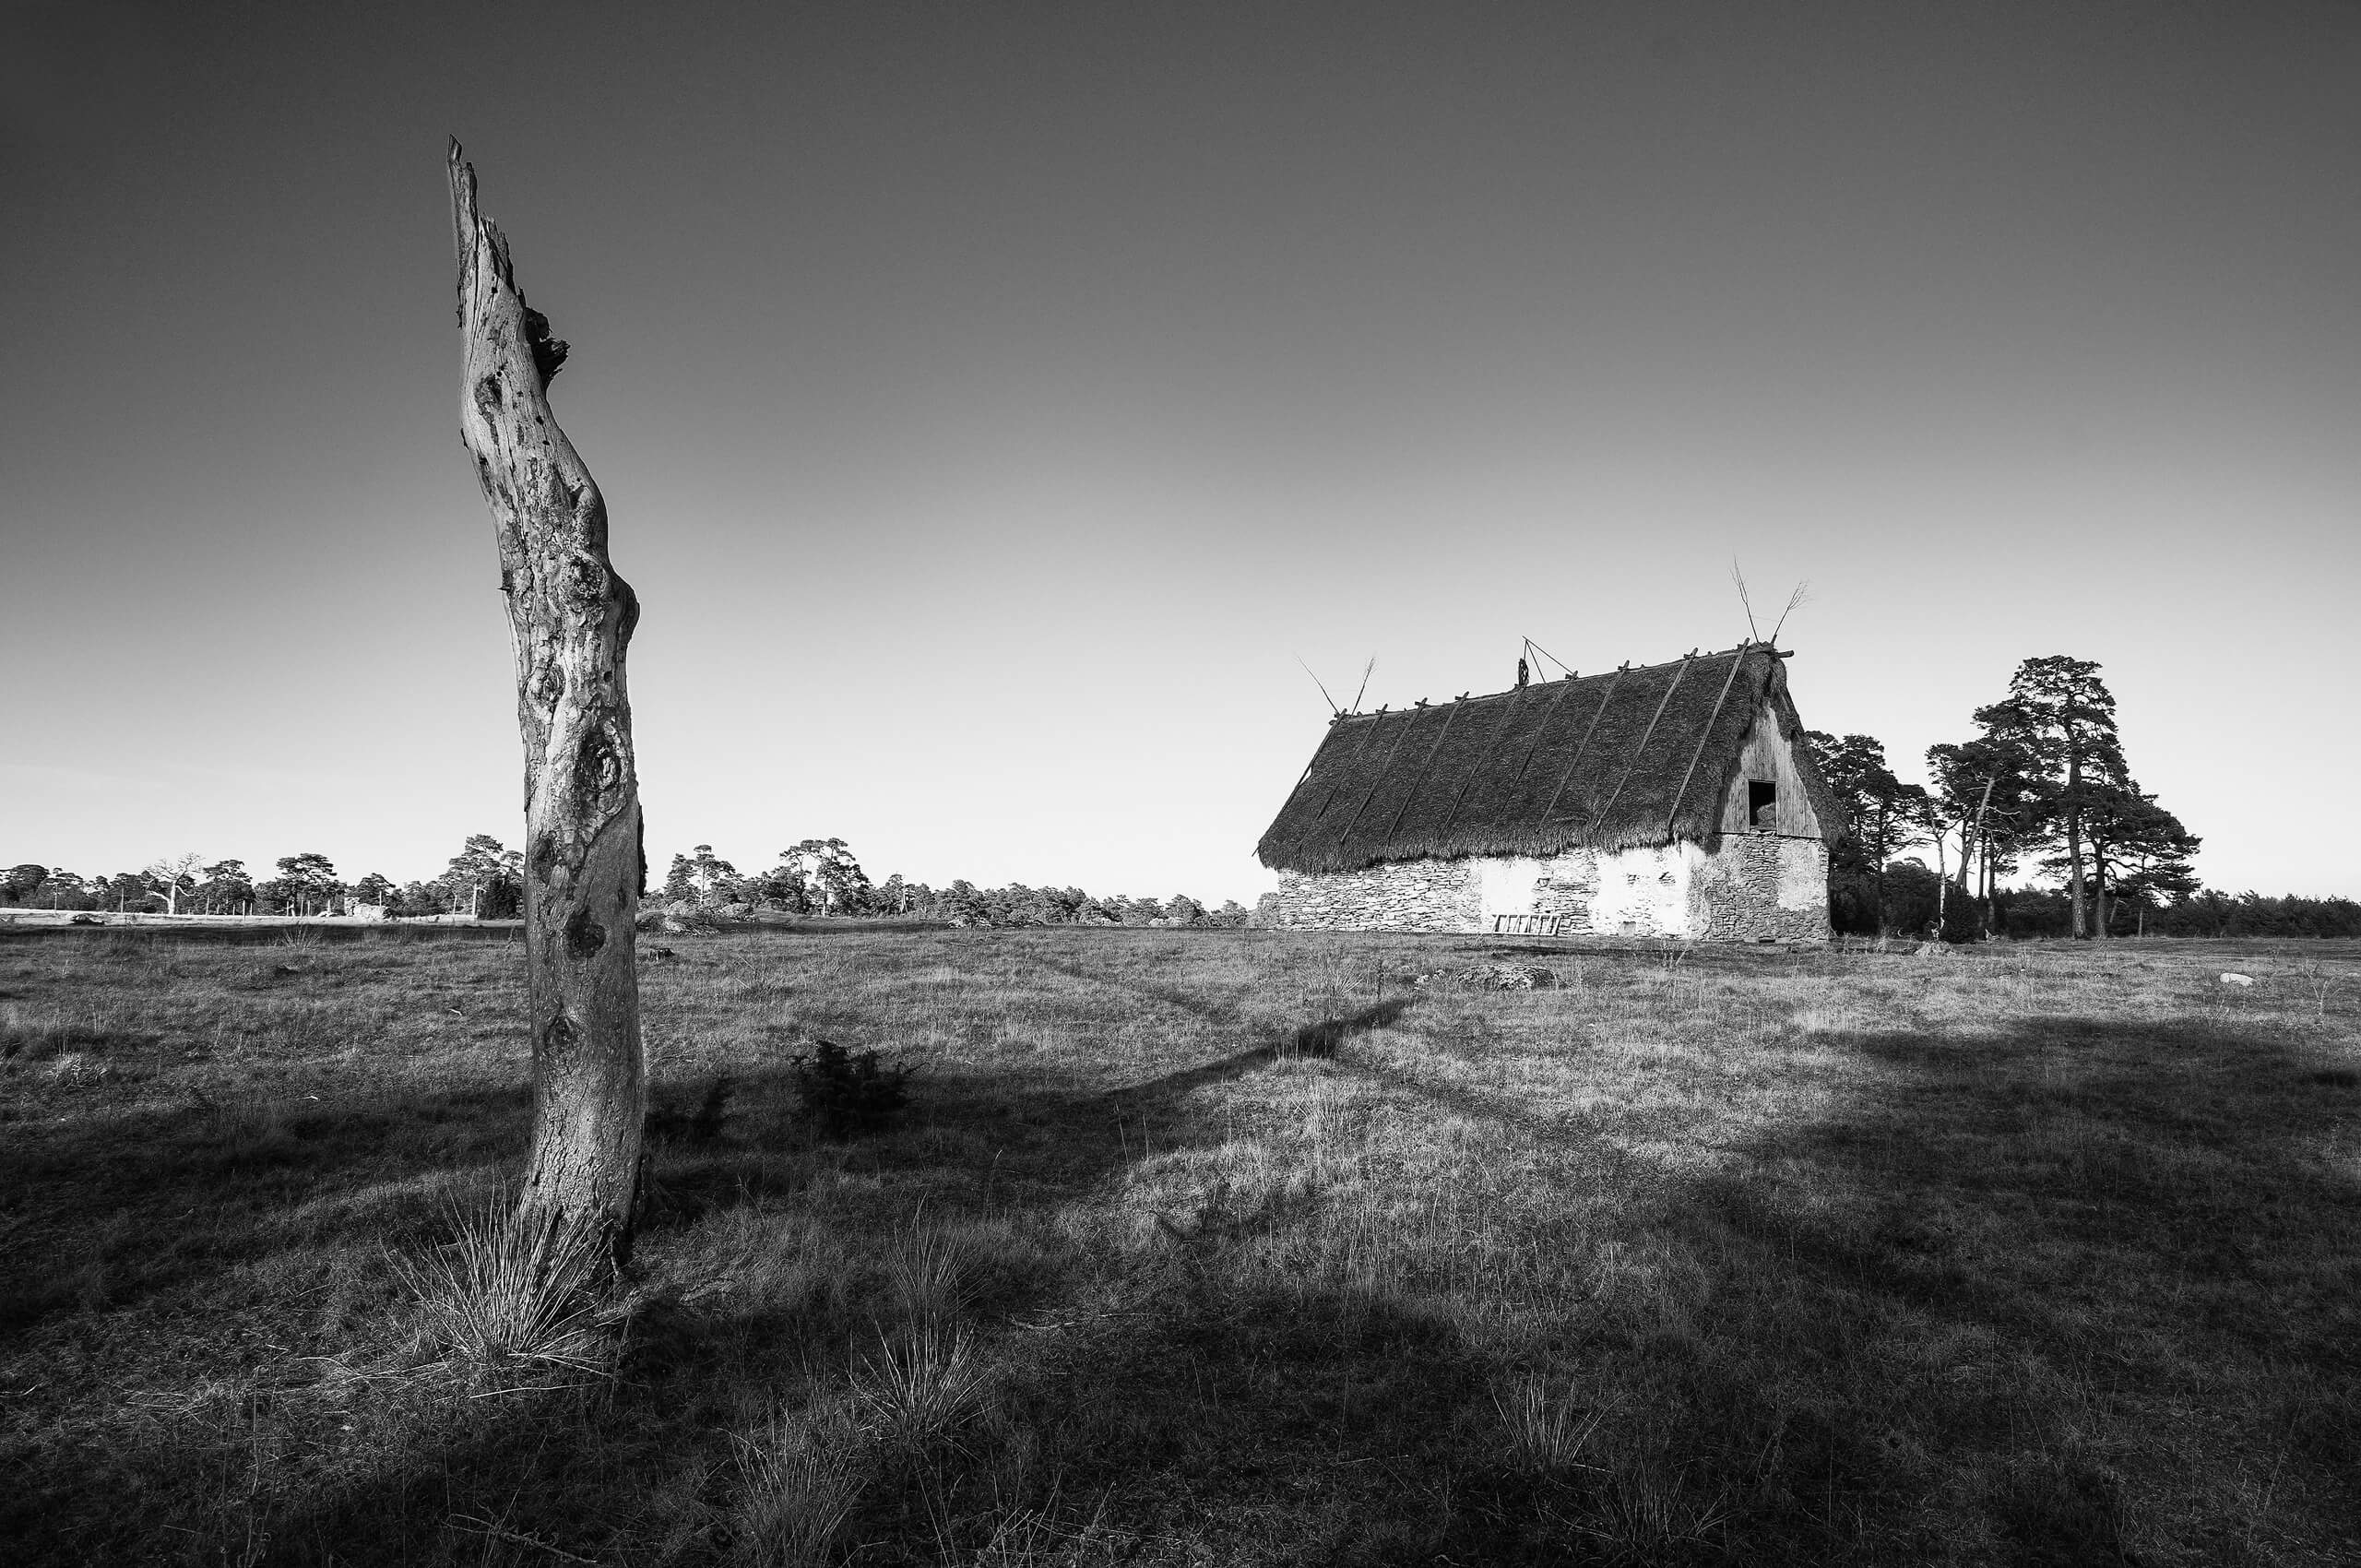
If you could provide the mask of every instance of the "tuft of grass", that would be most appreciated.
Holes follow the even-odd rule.
[[[850,1378],[849,1392],[868,1429],[886,1450],[912,1456],[949,1439],[985,1411],[990,1393],[987,1367],[967,1330],[921,1320],[895,1335],[881,1335],[877,1348],[865,1358]]]
[[[886,1263],[887,1275],[899,1306],[910,1320],[923,1324],[940,1324],[956,1319],[973,1301],[976,1292],[973,1272],[959,1237],[944,1227],[921,1221],[899,1234]]]
[[[1114,1563],[1131,1560],[1140,1545],[1136,1538],[1107,1525],[1104,1499],[1087,1519],[1076,1522],[1063,1515],[1054,1492],[1046,1504],[1037,1508],[1020,1508],[994,1521],[991,1533],[969,1559],[977,1568],[1081,1568],[1084,1564]]]
[[[616,1336],[599,1300],[610,1262],[601,1229],[593,1223],[528,1218],[504,1194],[496,1194],[481,1211],[454,1210],[455,1240],[420,1258],[390,1253],[391,1267],[414,1296],[422,1329],[442,1364],[462,1372],[482,1392],[521,1392],[586,1385],[603,1375],[611,1362]]]
[[[302,1143],[287,1122],[282,1106],[274,1099],[243,1099],[218,1110],[220,1125],[219,1158],[225,1170],[248,1170],[288,1164],[301,1158]]]
[[[846,1430],[841,1421],[800,1420],[781,1412],[754,1436],[736,1438],[743,1490],[734,1520],[732,1555],[738,1562],[767,1568],[814,1568],[836,1560],[837,1547],[863,1491],[857,1462],[858,1433]]]
[[[1668,1471],[1659,1458],[1649,1456],[1616,1467],[1599,1489],[1588,1511],[1569,1523],[1607,1548],[1610,1563],[1651,1563],[1691,1560],[1702,1550],[1711,1549],[1731,1516],[1726,1491],[1701,1497],[1685,1469]]]
[[[1603,1420],[1603,1412],[1584,1410],[1571,1400],[1552,1391],[1546,1379],[1528,1373],[1492,1394],[1505,1433],[1504,1455],[1514,1471],[1530,1474],[1560,1474],[1576,1468],[1599,1469],[1580,1457]]]
[[[24,1010],[11,1006],[0,1017],[0,1062],[29,1063],[69,1058],[101,1057],[115,1051],[153,1047],[157,1038],[150,1032],[128,1028],[97,1016],[78,1020],[70,1017],[28,1016]]]

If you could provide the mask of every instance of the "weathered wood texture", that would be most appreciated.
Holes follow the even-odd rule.
[[[635,926],[645,867],[624,661],[639,603],[608,560],[606,510],[599,489],[552,413],[545,390],[567,352],[517,290],[504,237],[478,209],[475,174],[455,140],[448,151],[463,359],[461,431],[493,519],[516,660],[527,814],[525,924],[536,1114],[522,1203],[528,1216],[599,1228],[618,1262],[627,1258],[646,1109],[645,1063],[638,1018]]]
[[[1749,818],[1749,782],[1754,780],[1773,781],[1777,786],[1773,830],[1784,836],[1823,837],[1827,835],[1811,806],[1809,793],[1797,769],[1795,755],[1770,702],[1759,705],[1756,720],[1746,738],[1736,771],[1726,791],[1721,818],[1721,831],[1726,834],[1743,834],[1755,826]]]

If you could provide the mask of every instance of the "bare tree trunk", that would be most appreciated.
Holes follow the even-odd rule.
[[[1938,906],[1935,921],[1935,936],[1939,940],[1944,935],[1946,928],[1948,894],[1951,886],[1951,877],[1946,862],[1946,843],[1939,817],[1930,806],[1928,814],[1933,845],[1938,860]]]
[[[1975,899],[1977,905],[1978,936],[1988,934],[1988,915],[1976,893],[1979,884],[1976,877],[1977,855],[1985,841],[1991,797],[1997,781],[1997,775],[1987,775],[1972,821],[1963,826],[1962,856],[1959,863],[1958,886],[1964,897]]]
[[[1888,843],[1888,821],[1890,807],[1881,800],[1878,807],[1876,835],[1877,862],[1875,870],[1875,886],[1877,926],[1880,937],[1892,935],[1888,916],[1887,861],[1891,852]]]
[[[595,1227],[619,1265],[628,1258],[647,1099],[635,968],[635,922],[645,869],[623,657],[638,616],[637,598],[609,563],[603,496],[552,414],[545,389],[567,352],[517,290],[504,237],[477,208],[475,174],[454,140],[448,155],[463,344],[462,434],[493,517],[515,655],[526,771],[525,926],[536,1118],[521,1208],[535,1222]]]
[[[2066,817],[2067,841],[2070,867],[2070,937],[2082,940],[2088,933],[2086,888],[2079,802],[2081,775],[2079,752],[2069,752],[2068,795],[2070,803]]]

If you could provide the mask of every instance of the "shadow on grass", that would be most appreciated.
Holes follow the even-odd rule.
[[[2128,1562],[2162,1538],[2175,1560],[2273,1561],[2271,1496],[2303,1511],[2305,1539],[2355,1519],[2350,1476],[2361,1455],[2355,1357],[2361,1191],[2318,1151],[2361,1109],[2361,1093],[2301,1045],[2257,1026],[2053,1016],[1951,1042],[1902,1032],[1820,1037],[1860,1070],[1854,1087],[1694,1166],[1627,1150],[1593,1161],[1603,1231],[1631,1256],[1677,1252],[1684,1265],[1566,1302],[1561,1353],[1584,1406],[1611,1419],[1604,1469],[1519,1474],[1497,1463],[1493,1395],[1507,1366],[1445,1303],[1347,1283],[1245,1281],[1223,1269],[1217,1235],[1131,1259],[1122,1311],[1047,1311],[1112,1262],[1069,1253],[995,1298],[993,1329],[1008,1340],[997,1423],[874,1487],[857,1523],[867,1562],[932,1561],[943,1523],[1057,1481],[1068,1497],[1103,1497],[1135,1535],[1183,1538],[1213,1509],[1259,1533],[1238,1559],[1276,1562]],[[363,1474],[330,1474],[280,1513],[271,1561],[387,1562],[477,1552],[714,1560],[727,1550],[730,1449],[752,1389],[831,1390],[878,1330],[860,1292],[817,1277],[765,1303],[662,1301],[638,1324],[623,1379],[589,1404],[483,1406],[428,1446]],[[1400,998],[1133,1085],[1104,1088],[944,1072],[920,1078],[908,1130],[866,1145],[820,1145],[795,1115],[789,1075],[760,1063],[743,1073],[723,1137],[658,1151],[647,1224],[658,1238],[731,1213],[795,1214],[806,1253],[849,1278],[875,1269],[879,1240],[931,1218],[1044,1218],[1090,1195],[1142,1155],[1216,1145],[1228,1134],[1202,1090],[1311,1056],[1518,1142],[1596,1153],[1596,1134],[1500,1093],[1356,1061],[1356,1036],[1417,1023]],[[221,1164],[166,1110],[117,1117],[98,1142],[0,1140],[0,1183],[19,1195],[73,1182],[86,1195],[42,1233],[48,1255],[71,1257],[120,1212],[188,1212],[217,1238],[100,1304],[169,1307],[302,1240],[372,1243],[421,1220],[409,1194],[419,1178],[522,1146],[523,1092],[487,1089],[285,1115],[243,1163]],[[103,1560],[109,1487],[172,1461],[170,1427],[89,1472],[72,1452],[8,1455],[38,1509],[2,1525],[65,1560]],[[2247,1521],[2175,1498],[2200,1484],[2149,1434],[2199,1409],[2273,1479]],[[1138,994],[1221,1021],[1231,1004],[1131,982]],[[683,1079],[658,1091],[685,1108],[704,1084]]]
[[[1905,1032],[1863,1034],[1827,1041],[1876,1068],[1873,1087],[1724,1152],[1720,1171],[1698,1176],[1623,1165],[1634,1205],[1706,1268],[1645,1313],[1605,1312],[1597,1323],[1600,1377],[1651,1408],[1635,1430],[1684,1461],[1690,1480],[1723,1500],[1722,1543],[1741,1562],[1971,1561],[2058,1564],[2157,1561],[2312,1561],[2326,1543],[2361,1538],[2361,1366],[2352,1349],[2361,1311],[2361,1184],[2331,1152],[2361,1107],[2361,1095],[2305,1044],[2234,1022],[2135,1023],[2088,1016],[2044,1019],[1949,1043]],[[1387,1075],[1411,1093],[1544,1143],[1576,1147],[1583,1134],[1481,1093]],[[1938,1498],[1984,1527],[1976,1541],[1922,1523]],[[2189,1456],[2189,1423],[2196,1413],[2223,1440],[2211,1461]],[[2230,1455],[2244,1473],[2207,1468]]]
[[[383,1305],[382,1247],[426,1245],[443,1236],[453,1199],[488,1185],[524,1146],[530,1095],[522,1084],[404,1093],[377,1087],[330,1101],[303,1092],[335,1074],[332,1065],[298,1074],[269,1101],[220,1104],[192,1090],[172,1103],[123,1105],[0,1138],[0,1185],[18,1223],[42,1244],[13,1254],[0,1281],[0,1336],[76,1342],[109,1324],[239,1314],[258,1332],[190,1343],[171,1372],[184,1384],[247,1374],[265,1355],[246,1338],[331,1355],[342,1346],[318,1324],[313,1282],[280,1265],[357,1252]],[[1287,1056],[1325,1053],[1352,1035],[1395,1022],[1407,1003],[1389,1003],[1142,1084],[1084,1091],[953,1073],[926,1075],[902,1133],[865,1143],[825,1144],[797,1111],[794,1082],[783,1060],[740,1074],[725,1135],[656,1145],[642,1223],[650,1237],[681,1231],[717,1211],[795,1201],[817,1178],[868,1177],[834,1186],[824,1225],[853,1258],[926,1215],[1047,1210],[1082,1196],[1138,1154],[1144,1137],[1169,1150],[1200,1134],[1187,1098]],[[294,1562],[329,1550],[347,1562],[415,1553],[416,1508],[432,1496],[444,1515],[511,1518],[504,1500],[554,1466],[587,1472],[622,1463],[638,1431],[702,1407],[717,1415],[696,1443],[708,1463],[724,1420],[705,1384],[720,1365],[773,1353],[842,1367],[875,1327],[857,1310],[682,1311],[661,1301],[635,1328],[630,1376],[596,1420],[552,1421],[515,1401],[528,1443],[499,1403],[474,1410],[448,1448],[417,1455],[395,1473],[333,1484],[275,1526]],[[104,1455],[64,1445],[6,1455],[29,1483],[18,1506],[0,1511],[0,1533],[47,1553],[101,1559],[133,1547],[110,1526],[152,1530],[155,1521],[105,1509],[103,1498],[129,1476],[186,1474],[185,1436],[153,1431],[154,1449],[112,1438]],[[656,1086],[658,1105],[685,1111],[706,1087],[694,1078]],[[116,1066],[136,1073],[145,1041],[118,1043]]]

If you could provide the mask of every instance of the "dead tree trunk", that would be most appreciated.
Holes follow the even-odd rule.
[[[527,813],[524,909],[535,1101],[534,1126],[522,1206],[528,1221],[595,1228],[619,1265],[628,1256],[647,1097],[635,968],[635,924],[645,868],[623,658],[639,613],[635,595],[609,563],[604,499],[551,411],[545,390],[568,351],[518,292],[504,236],[478,211],[475,174],[455,140],[448,150],[463,355],[462,434],[492,515],[516,662]]]

